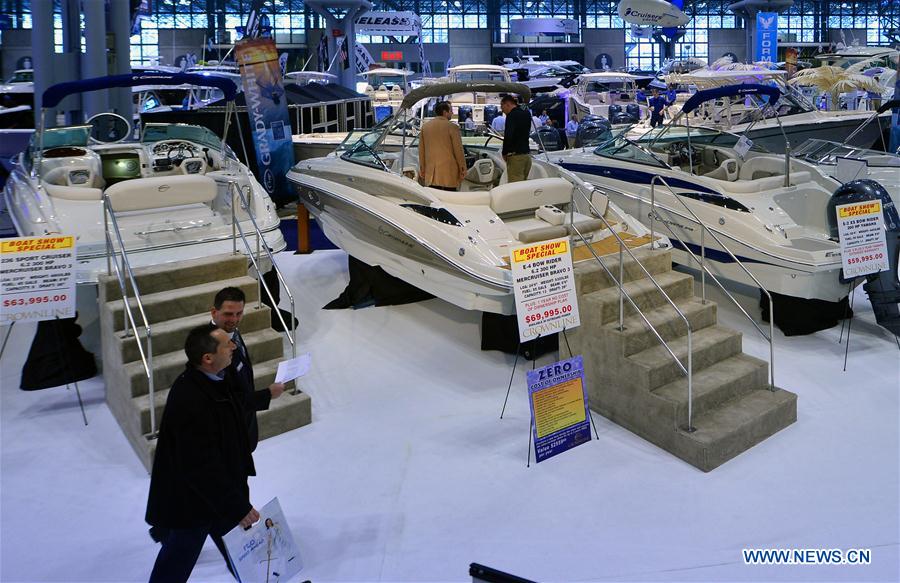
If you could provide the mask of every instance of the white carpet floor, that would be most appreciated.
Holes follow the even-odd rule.
[[[600,439],[526,469],[529,417],[521,361],[505,419],[498,419],[514,357],[479,350],[479,317],[438,300],[407,306],[324,312],[320,307],[340,293],[346,282],[346,257],[341,251],[321,251],[308,256],[284,255],[278,260],[291,281],[299,307],[301,350],[313,353],[313,368],[301,385],[313,398],[313,424],[261,443],[255,456],[259,476],[251,481],[252,498],[257,507],[278,495],[300,547],[305,567],[298,581],[467,581],[469,563],[478,562],[536,581],[900,581],[900,352],[892,337],[876,325],[865,295],[858,289],[848,372],[842,372],[844,345],[838,343],[839,328],[803,337],[777,337],[776,382],[799,395],[797,423],[707,475],[597,415]],[[74,392],[60,388],[34,392],[18,391],[19,376],[35,327],[16,326],[0,368],[0,471],[0,579],[4,581],[141,581],[147,578],[158,548],[149,538],[143,519],[149,478],[106,407],[102,377],[80,383],[90,424],[83,426]],[[748,567],[741,558],[743,548],[871,548],[871,565]],[[744,332],[745,351],[765,359],[769,348],[734,308],[720,302],[720,322]],[[229,581],[220,556],[209,542],[194,572],[195,581]],[[751,309],[756,298],[742,298]]]

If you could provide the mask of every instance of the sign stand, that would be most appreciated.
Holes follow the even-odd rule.
[[[590,406],[590,402],[589,393],[588,394],[588,410],[590,418],[591,426],[593,427],[595,436],[597,440],[600,440],[599,436],[593,416],[593,412]],[[565,327],[562,332],[570,358],[574,356],[570,347],[569,344],[566,333]]]
[[[63,360],[63,365],[64,369],[71,370],[68,357],[62,343],[62,334],[60,330],[60,318],[57,316],[54,321],[57,334],[57,343],[59,347],[61,356]],[[88,422],[85,411],[83,402],[78,385],[78,381],[73,381],[77,398],[85,426],[87,426]],[[70,390],[69,383],[66,383],[66,390]]]
[[[1,359],[4,352],[5,352],[5,348],[8,340],[11,335],[12,330],[15,323],[16,322],[12,322],[8,328],[4,340],[0,349],[0,357]]]
[[[508,387],[502,410],[501,411],[500,419],[503,419],[504,414],[513,381],[522,344],[521,340],[519,340],[516,350],[516,354]],[[535,340],[535,344],[540,339],[540,333]],[[534,358],[536,359],[532,360],[533,368],[534,370],[535,362],[537,357]]]

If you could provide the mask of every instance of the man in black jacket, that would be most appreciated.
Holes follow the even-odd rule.
[[[186,369],[176,380],[169,393],[163,415],[152,472],[145,520],[151,525],[151,536],[163,544],[150,577],[150,583],[187,581],[197,560],[207,536],[211,536],[228,563],[222,536],[237,525],[247,528],[259,519],[259,514],[249,501],[248,477],[255,474],[239,390],[227,371],[235,346],[224,331],[208,323],[190,331],[184,346],[188,361]]]
[[[507,174],[508,182],[512,182],[526,180],[530,171],[532,164],[529,139],[532,129],[532,119],[530,114],[525,110],[519,107],[517,98],[512,95],[504,95],[501,100],[501,110],[506,116],[502,153],[507,165]]]
[[[211,314],[212,323],[225,331],[236,345],[231,364],[229,368],[239,382],[242,390],[251,452],[255,451],[258,441],[258,424],[256,412],[268,409],[272,399],[279,397],[283,392],[285,387],[283,383],[272,383],[268,388],[257,391],[255,388],[252,364],[249,352],[238,329],[244,313],[245,295],[241,289],[234,287],[226,287],[219,291],[214,298]]]

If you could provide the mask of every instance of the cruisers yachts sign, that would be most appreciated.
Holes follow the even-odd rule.
[[[674,27],[682,26],[688,23],[690,18],[676,6],[664,0],[622,0],[618,6],[618,15],[624,22],[641,26]]]

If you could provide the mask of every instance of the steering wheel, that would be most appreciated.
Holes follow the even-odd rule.
[[[465,148],[464,149],[466,168],[471,169],[475,163],[479,158],[478,154],[469,150]]]
[[[193,145],[183,141],[173,140],[160,142],[155,145],[153,149],[153,153],[165,158],[177,167],[184,159],[189,158],[198,157],[197,151]]]

